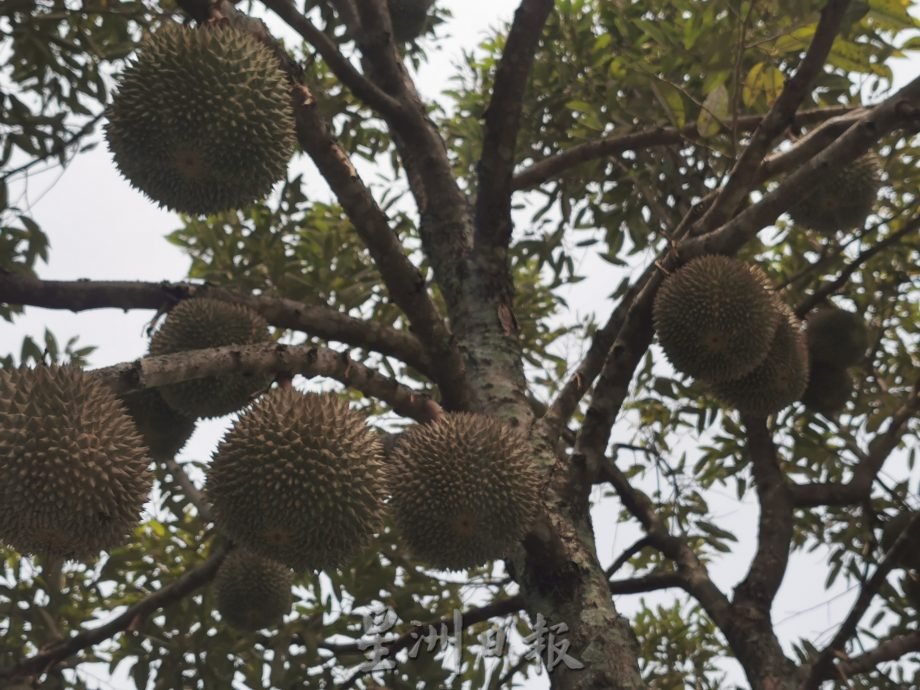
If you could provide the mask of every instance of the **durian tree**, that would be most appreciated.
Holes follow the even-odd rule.
[[[238,3],[203,0],[8,0],[0,4],[3,90],[0,94],[0,316],[11,322],[32,309],[147,311],[151,347],[131,362],[96,362],[86,341],[5,342],[0,397],[0,688],[109,688],[100,673],[145,688],[510,688],[533,682],[541,663],[552,687],[566,690],[904,688],[920,686],[920,503],[914,465],[920,407],[920,218],[918,4],[912,0],[526,0],[485,40],[465,36],[466,57],[435,99],[420,96],[416,72],[452,29],[449,0],[266,0]],[[192,259],[187,282],[136,282],[126,261],[123,281],[43,279],[49,238],[16,196],[34,170],[66,164],[102,141],[125,179],[124,191],[183,214],[169,239]],[[804,577],[847,592],[823,634],[781,627],[780,586]],[[198,419],[228,414],[228,431],[208,459],[181,453]],[[742,529],[720,508],[726,496],[757,505],[757,529]],[[432,626],[462,647],[410,653]],[[751,553],[740,578],[726,585],[719,568],[728,554]],[[382,606],[398,618],[376,639],[362,622]],[[635,536],[611,555],[597,548],[615,529]],[[579,283],[590,286],[601,308],[566,298]],[[824,557],[807,572],[790,563],[812,550]],[[518,641],[492,655],[487,632]],[[547,629],[559,634],[541,648],[522,644]],[[396,663],[390,670],[366,663],[375,651]],[[308,168],[325,180],[324,189],[306,182]]]

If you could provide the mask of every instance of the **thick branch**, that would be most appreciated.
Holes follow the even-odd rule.
[[[326,124],[316,109],[316,101],[306,87],[295,87],[295,93],[299,95],[296,107],[298,139],[332,189],[373,257],[393,300],[406,314],[414,331],[426,346],[431,357],[441,364],[439,382],[448,405],[461,406],[465,396],[462,378],[463,366],[459,353],[452,345],[448,330],[426,290],[424,279],[403,252],[399,239],[390,228],[388,219],[358,175],[346,153],[333,138]]]
[[[859,595],[850,612],[827,647],[821,651],[818,657],[811,666],[807,679],[800,685],[800,690],[819,690],[822,683],[832,670],[835,657],[842,653],[848,640],[856,633],[857,627],[873,599],[886,580],[888,574],[904,552],[913,547],[911,534],[920,523],[920,513],[913,517],[882,560],[871,577],[863,584]]]
[[[758,170],[773,142],[791,123],[796,111],[810,91],[812,83],[821,71],[840,28],[850,0],[829,0],[823,9],[814,35],[806,54],[792,78],[786,83],[776,101],[755,131],[715,202],[697,224],[702,231],[717,227],[729,219],[754,184]]]
[[[399,118],[402,114],[400,103],[383,91],[363,75],[343,56],[334,42],[308,20],[295,6],[291,0],[262,0],[263,4],[273,11],[311,45],[316,49],[336,76],[361,100],[375,110],[390,117]]]
[[[477,245],[507,247],[511,234],[511,181],[515,158],[516,145],[523,105],[523,101],[541,32],[553,7],[553,0],[522,0],[514,18],[496,74],[490,102],[484,114],[484,138],[481,156],[478,165],[478,178],[475,214],[475,240]]]
[[[661,125],[640,131],[614,135],[576,145],[571,148],[543,159],[519,170],[513,177],[512,185],[516,191],[535,187],[581,164],[597,159],[610,157],[628,151],[661,146],[669,146],[694,140],[699,136],[696,122],[679,128]],[[842,106],[800,112],[794,116],[792,124],[801,126],[812,124],[849,113],[853,108]],[[739,131],[749,131],[756,128],[763,119],[763,115],[751,115],[738,118],[737,123]]]
[[[393,328],[351,317],[328,307],[306,305],[290,299],[245,295],[223,288],[205,284],[197,285],[187,283],[119,281],[50,281],[15,273],[0,273],[0,303],[24,305],[55,309],[65,309],[76,312],[98,308],[143,309],[163,310],[183,299],[194,297],[206,297],[245,305],[260,313],[272,326],[300,331],[322,339],[340,342],[395,357],[429,376],[432,371],[432,366],[416,337]]]
[[[747,433],[747,450],[750,457],[760,511],[757,550],[744,579],[735,590],[734,604],[738,606],[753,606],[768,617],[774,599],[785,575],[793,532],[793,505],[787,483],[778,463],[776,449],[765,419],[744,416],[743,420]]]
[[[835,676],[840,674],[843,678],[873,672],[881,663],[900,660],[904,655],[914,652],[920,652],[920,630],[884,640],[874,648],[863,654],[837,663]]]
[[[365,394],[389,404],[398,414],[423,422],[430,421],[442,414],[440,406],[433,400],[366,366],[353,360],[347,354],[316,346],[289,346],[277,343],[270,343],[246,346],[230,346],[149,357],[96,370],[92,372],[118,393],[233,372],[252,374],[279,373],[329,377]]]
[[[755,236],[765,226],[775,221],[778,216],[799,200],[802,189],[811,187],[819,180],[864,153],[882,137],[900,128],[915,132],[920,126],[920,78],[917,78],[877,106],[872,108],[840,137],[823,151],[791,174],[771,192],[718,229],[708,234],[682,241],[676,249],[683,261],[705,254],[731,254]]]
[[[137,624],[155,611],[181,599],[211,580],[227,552],[220,550],[200,565],[188,571],[177,580],[130,606],[122,613],[101,626],[80,633],[62,642],[52,645],[39,653],[7,669],[0,669],[0,678],[14,678],[42,674],[52,666],[85,649],[90,648]]]

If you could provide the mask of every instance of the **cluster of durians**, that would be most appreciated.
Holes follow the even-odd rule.
[[[808,382],[809,364],[805,337],[800,323],[788,306],[779,300],[762,270],[741,260],[724,256],[710,255],[694,259],[666,278],[656,296],[653,309],[654,324],[662,347],[668,359],[676,369],[708,383],[719,398],[745,413],[764,417],[777,412],[800,398]]]
[[[868,345],[868,334],[865,324],[858,314],[841,309],[830,304],[814,311],[806,320],[806,330],[811,372],[809,382],[801,401],[810,409],[826,415],[835,413],[844,408],[854,390],[855,383],[847,368],[862,361]]]
[[[294,122],[289,81],[276,55],[238,21],[226,18],[195,29],[168,23],[146,36],[133,62],[120,75],[117,92],[107,112],[106,138],[116,166],[130,183],[163,208],[190,214],[211,214],[242,208],[265,196],[284,175],[295,145]],[[389,0],[394,39],[399,42],[413,41],[426,29],[433,0]]]
[[[437,569],[464,569],[509,555],[530,527],[537,507],[537,478],[525,438],[495,418],[467,413],[452,413],[401,434],[385,460],[380,435],[339,396],[298,392],[290,386],[275,388],[252,402],[271,379],[234,373],[189,381],[118,398],[95,377],[72,366],[0,371],[0,539],[22,553],[82,560],[119,545],[136,524],[153,481],[148,462],[172,457],[194,429],[194,418],[244,408],[217,448],[207,473],[206,494],[211,501],[216,525],[237,547],[220,567],[215,582],[217,607],[226,622],[248,630],[271,624],[289,609],[292,570],[336,568],[354,557],[383,527],[388,514],[405,544],[418,560]],[[266,323],[247,308],[210,299],[191,299],[174,308],[151,341],[154,354],[267,340]]]

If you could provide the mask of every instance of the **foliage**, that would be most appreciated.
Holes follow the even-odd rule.
[[[678,139],[587,160],[515,196],[515,232],[509,255],[520,348],[534,399],[551,400],[570,376],[599,324],[571,319],[584,285],[616,305],[632,279],[672,245],[671,233],[711,191],[724,184],[751,134],[745,119],[765,114],[789,82],[816,32],[822,2],[787,0],[557,0],[540,39],[524,99],[516,151],[517,170],[602,137],[677,129]],[[138,689],[340,687],[373,688],[381,676],[362,673],[363,614],[387,605],[400,616],[394,632],[516,595],[517,586],[498,563],[455,575],[425,570],[409,559],[390,528],[345,568],[296,577],[294,610],[277,629],[242,635],[220,622],[208,587],[171,603],[78,658],[130,676]],[[851,370],[857,390],[842,414],[827,417],[794,404],[777,415],[770,426],[785,481],[802,485],[847,482],[891,420],[917,393],[920,309],[917,296],[918,234],[914,227],[920,184],[920,143],[898,133],[879,141],[884,187],[866,227],[828,237],[781,217],[740,250],[739,257],[763,268],[784,302],[794,309],[858,261],[831,301],[864,317],[869,330],[869,355]],[[62,166],[99,142],[98,124],[114,80],[145,30],[183,16],[169,0],[11,1],[0,7],[0,80],[0,275],[40,275],[49,240],[18,193],[38,166]],[[240,210],[204,217],[184,217],[167,239],[191,257],[191,280],[333,310],[405,333],[413,332],[343,203],[310,184],[300,155],[283,185],[265,200]],[[752,540],[715,506],[756,499],[745,424],[703,385],[674,373],[654,346],[636,368],[616,431],[618,464],[632,484],[645,492],[662,523],[709,566]],[[0,669],[180,578],[223,545],[223,540],[169,468],[159,467],[152,505],[128,544],[89,564],[53,564],[0,550]],[[422,247],[422,223],[391,127],[336,77],[327,63],[299,39],[287,43],[336,138],[364,171],[393,232],[430,286],[433,302],[445,314],[448,300],[433,283],[434,267]],[[825,585],[835,591],[863,586],[884,555],[878,544],[883,519],[918,503],[915,480],[917,423],[915,419],[864,503],[794,510],[791,543],[793,553],[826,552]],[[917,3],[910,0],[852,0],[825,64],[800,110],[878,102],[891,88],[893,60],[917,55]],[[726,688],[725,659],[735,653],[707,612],[683,593],[666,606],[643,600],[629,619],[639,642],[641,677],[660,690]],[[428,114],[443,136],[458,184],[475,199],[485,136],[484,119],[508,32],[504,26],[465,53],[460,67]],[[518,647],[491,665],[477,658],[488,626],[504,626],[516,642],[530,633],[526,618],[516,612],[466,629],[459,664],[448,649],[411,658],[401,649],[396,672],[385,676],[386,688],[494,688],[505,673],[505,688],[529,669]],[[858,643],[866,648],[916,629],[918,612],[892,573],[859,628]],[[28,338],[1,366],[68,360],[87,365],[93,349],[45,333],[43,344]],[[916,652],[850,680],[853,688],[895,688],[920,683]],[[425,394],[437,395],[435,383],[399,361],[356,346],[350,355]],[[333,45],[352,57],[358,49],[327,2],[297,3]],[[630,578],[674,573],[673,561],[655,548],[641,548],[622,565]],[[439,7],[433,33],[404,49],[411,74],[451,26],[447,7]],[[814,660],[825,642],[798,631],[786,638],[788,656],[799,663]],[[51,670],[46,682],[72,688],[97,687],[89,674],[66,665]],[[402,427],[384,401],[361,401],[383,427],[396,432]],[[592,499],[637,525],[634,515],[604,491]],[[795,145],[819,125],[794,123],[782,146]],[[322,344],[303,331],[279,329],[282,342]],[[755,203],[786,178],[767,179],[741,205]],[[184,459],[181,466],[198,482],[204,461]],[[13,322],[23,308],[0,302],[0,317]],[[586,400],[570,420],[576,429],[586,422]]]

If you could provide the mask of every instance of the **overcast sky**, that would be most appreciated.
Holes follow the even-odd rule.
[[[91,279],[183,280],[190,260],[162,238],[181,224],[171,212],[160,210],[121,179],[110,160],[103,144],[94,151],[77,158],[62,175],[56,170],[31,177],[27,191],[32,214],[51,240],[49,264],[37,266],[40,277],[51,279]],[[152,312],[89,311],[78,314],[31,308],[12,325],[0,321],[0,352],[17,351],[23,336],[30,335],[40,341],[44,328],[51,328],[61,343],[78,334],[82,343],[99,347],[90,359],[93,368],[133,359],[147,351],[144,330]],[[830,592],[824,592],[825,553],[796,554],[773,610],[779,633],[786,643],[801,636],[827,640],[855,595],[839,585]],[[423,93],[432,97],[442,90],[461,49],[475,46],[488,27],[511,18],[517,0],[444,0],[455,16],[448,29],[453,38],[438,45],[418,79]],[[752,498],[740,503],[729,491],[713,491],[716,521],[743,535],[733,554],[719,561],[711,571],[716,584],[729,592],[743,574],[753,552],[757,508]],[[590,310],[605,319],[612,306],[605,296],[616,283],[610,266],[587,258],[583,268],[591,277],[567,293],[571,304],[578,305],[579,317]],[[600,556],[605,565],[640,536],[637,526],[616,524],[618,503],[610,498],[595,509],[595,526]],[[201,421],[193,438],[180,455],[180,459],[208,458],[228,420]],[[897,67],[898,84],[918,76],[920,64],[901,62]],[[325,187],[307,161],[297,164],[308,172],[308,188],[326,196]],[[635,612],[641,597],[617,597],[617,607],[627,615]],[[548,687],[545,676],[531,679],[526,688],[536,690]],[[114,678],[100,687],[131,688],[123,679]],[[649,601],[672,602],[673,594],[647,595]],[[896,464],[888,471],[897,476],[907,469]],[[737,668],[733,668],[733,678],[739,679]]]

